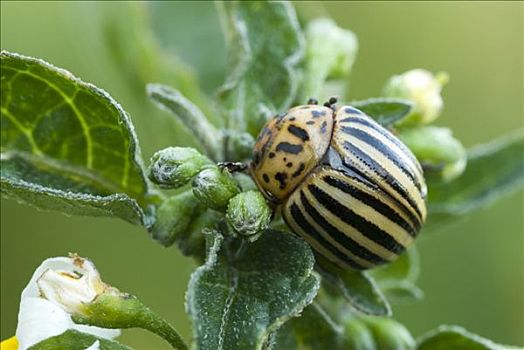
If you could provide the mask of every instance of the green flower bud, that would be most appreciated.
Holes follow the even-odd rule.
[[[184,233],[191,221],[199,204],[199,203],[190,191],[187,191],[167,199],[157,208],[156,215],[156,222],[148,229],[153,239],[154,239],[164,246],[168,247],[172,245],[180,234]]]
[[[183,147],[169,147],[155,153],[151,159],[151,164],[148,170],[149,179],[161,187],[168,189],[181,187],[190,182],[192,178],[200,172],[204,168],[213,164],[210,159],[203,155],[193,148]]]
[[[467,155],[463,146],[458,140],[454,138],[450,129],[446,128],[430,126],[425,126],[416,128],[401,130],[398,136],[412,151],[424,167],[425,176],[429,178],[434,178],[445,181],[449,181],[459,176],[464,172],[467,162]]]
[[[223,130],[223,134],[226,140],[226,155],[227,159],[231,159],[244,160],[249,159],[252,155],[254,145],[255,141],[252,135],[246,132],[240,132],[232,130]]]
[[[415,349],[416,345],[415,341],[410,333],[404,325],[390,318],[368,316],[364,316],[362,319],[372,332],[376,345],[376,349],[390,350],[411,350]]]
[[[187,228],[180,234],[176,238],[176,242],[177,246],[184,255],[193,257],[198,261],[203,264],[205,260],[206,252],[206,240],[203,232],[207,229],[213,228],[222,217],[223,215],[213,210],[206,209],[193,219]]]
[[[240,193],[230,200],[226,214],[226,218],[228,222],[238,234],[255,239],[257,234],[261,232],[268,227],[271,219],[272,211],[268,206],[262,194],[258,191],[249,191]]]
[[[345,321],[344,326],[344,342],[345,348],[349,349],[368,350],[373,350],[377,349],[375,342],[373,338],[373,335],[366,325],[362,321],[357,318],[352,317]]]
[[[305,58],[306,63],[303,86],[303,94],[302,99],[306,100],[310,97],[325,98],[321,94],[324,82],[329,79],[342,79],[349,74],[356,57],[358,50],[358,42],[355,34],[348,30],[345,30],[337,26],[335,22],[327,18],[320,18],[309,22],[306,31],[306,40],[307,46]]]
[[[233,174],[234,177],[243,192],[244,191],[257,190],[258,188],[256,184],[253,180],[251,176],[248,175],[243,173],[238,172]]]
[[[213,167],[202,170],[193,180],[193,193],[198,200],[207,207],[220,211],[225,211],[230,199],[240,192],[240,190],[236,182],[226,170],[221,170],[217,167]]]
[[[384,87],[383,93],[384,97],[396,97],[410,100],[414,102],[414,107],[411,113],[397,124],[400,126],[411,126],[421,124],[428,124],[435,120],[441,113],[443,106],[443,101],[441,95],[441,88],[448,82],[449,78],[448,74],[444,72],[440,72],[435,75],[428,71],[423,69],[414,69],[399,75],[392,76]]]

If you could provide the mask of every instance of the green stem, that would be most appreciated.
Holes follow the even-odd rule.
[[[140,320],[136,320],[140,323],[139,327],[150,331],[165,339],[169,343],[173,349],[178,350],[187,350],[188,347],[183,340],[175,328],[171,324],[148,309],[143,315]]]
[[[214,125],[210,122],[199,108],[186,98],[179,92],[168,86],[159,84],[148,84],[147,91],[149,96],[158,106],[175,114],[185,127],[189,129],[204,149],[207,155],[215,161],[222,161],[223,156],[222,151],[222,136],[220,131],[216,129]]]
[[[113,329],[140,328],[145,329],[162,337],[176,350],[187,350],[188,346],[184,342],[176,329],[165,320],[150,309],[137,298],[134,296],[126,293],[122,293],[115,289],[110,289],[97,297],[93,302],[86,304],[84,309],[81,313],[73,315],[73,320],[75,323]]]

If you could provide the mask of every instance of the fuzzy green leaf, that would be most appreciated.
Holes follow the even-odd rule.
[[[146,219],[142,210],[146,208],[150,201],[147,181],[144,175],[135,132],[128,115],[106,92],[80,80],[67,71],[55,67],[41,60],[3,51],[1,57],[1,131],[2,193],[43,209],[54,209],[70,214],[117,216],[134,223],[143,223]]]
[[[304,48],[304,40],[292,5],[287,2],[251,1],[218,2],[218,8],[226,38],[229,60],[229,75],[219,91],[219,97],[230,127],[256,135],[267,120],[278,111],[286,111],[296,96],[298,82],[298,65],[303,56]]]
[[[428,183],[429,209],[431,215],[429,221],[461,215],[490,203],[504,195],[522,188],[524,184],[524,130],[520,130],[512,134],[504,136],[488,144],[478,146],[468,151],[468,160],[465,172],[459,177],[450,182],[434,182]]]
[[[244,350],[261,349],[270,334],[276,330],[287,320],[299,314],[314,298],[319,287],[319,278],[313,273],[314,257],[308,245],[303,241],[290,234],[269,230],[264,232],[258,240],[252,243],[241,240],[223,237],[218,231],[210,232],[210,246],[206,263],[194,272],[190,281],[187,297],[187,307],[193,321],[194,329],[194,337],[197,349],[229,350],[240,349]]]
[[[418,342],[417,350],[448,350],[452,349],[469,350],[500,350],[523,349],[521,348],[497,344],[489,340],[469,332],[461,327],[443,325],[434,330],[429,332],[418,339],[417,344]]]
[[[98,337],[91,334],[84,333],[74,330],[68,330],[59,335],[51,337],[29,348],[31,350],[54,350],[58,349],[79,350],[84,350],[86,349],[98,341],[98,349],[103,350],[133,350],[129,347],[114,341]]]
[[[269,348],[271,350],[321,349],[342,350],[348,349],[344,341],[344,328],[336,323],[316,301],[310,305],[306,307],[299,318],[294,318],[287,322],[275,333],[270,337]]]
[[[337,291],[356,309],[366,314],[381,316],[390,315],[391,311],[389,304],[378,288],[372,277],[366,272],[349,270],[344,270],[338,267],[319,256],[317,256],[318,263],[317,268],[322,275],[324,281],[325,281]]]
[[[352,106],[359,109],[385,127],[391,126],[405,117],[410,113],[413,107],[413,103],[407,100],[392,98],[371,98],[360,101],[355,101],[348,103]]]

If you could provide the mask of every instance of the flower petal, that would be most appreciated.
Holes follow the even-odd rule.
[[[98,340],[96,340],[92,345],[85,349],[86,350],[99,350],[100,348],[100,344]]]
[[[55,270],[69,271],[71,272],[75,271],[75,267],[72,262],[73,260],[67,257],[56,257],[44,260],[40,265],[35,271],[31,279],[24,290],[22,292],[21,298],[35,297],[39,297],[40,295],[39,289],[37,285],[37,281],[45,271],[50,269]]]
[[[99,337],[107,339],[113,339],[117,337],[122,333],[119,329],[110,329],[97,327],[86,325],[84,325],[74,324],[72,328],[77,330],[81,332],[88,333],[96,336]]]
[[[24,350],[41,341],[50,337],[58,335],[73,327],[73,323],[70,316],[60,307],[46,300],[36,297],[28,297],[21,300],[16,333],[19,344],[18,350]]]

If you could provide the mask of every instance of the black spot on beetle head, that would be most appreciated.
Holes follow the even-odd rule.
[[[279,183],[280,184],[279,187],[280,189],[284,189],[286,186],[286,180],[288,176],[287,173],[283,172],[277,172],[274,177]]]
[[[292,174],[292,177],[295,178],[299,176],[305,169],[305,164],[302,162],[301,162],[298,169]]]
[[[311,111],[311,113],[313,118],[317,118],[322,117],[326,115],[326,113],[323,109],[322,111],[316,110],[315,110]]]
[[[327,130],[327,123],[326,121],[322,121],[324,122],[322,123],[320,129],[320,131],[323,135]]]
[[[281,151],[286,153],[295,154],[302,152],[303,148],[303,146],[301,145],[292,144],[287,142],[280,142],[276,147],[276,151]]]
[[[307,131],[293,124],[292,124],[288,126],[288,131],[293,135],[299,138],[304,142],[308,141],[310,140],[309,135]]]

